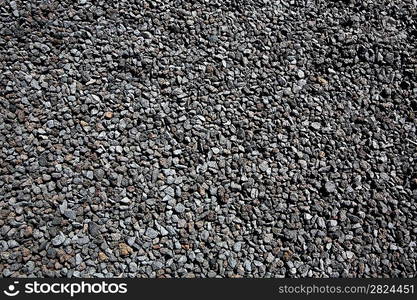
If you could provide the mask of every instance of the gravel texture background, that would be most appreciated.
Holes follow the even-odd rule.
[[[412,277],[416,277],[417,121],[417,1],[293,1],[67,1],[2,1],[0,8],[0,277]]]

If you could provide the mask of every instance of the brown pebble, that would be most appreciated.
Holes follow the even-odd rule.
[[[120,243],[119,246],[120,255],[125,256],[127,256],[134,252],[133,251],[131,247],[124,243]]]
[[[29,237],[31,236],[33,232],[33,228],[31,226],[27,226],[24,231],[24,233],[23,233],[25,237]]]
[[[288,261],[291,260],[292,256],[293,256],[293,252],[290,250],[286,251],[285,251],[283,255],[283,259],[284,261]]]
[[[29,257],[31,255],[31,251],[27,248],[23,248],[22,251],[22,256],[25,257]]]
[[[103,115],[108,119],[111,119],[113,116],[113,112],[109,112],[111,111],[107,112]]]
[[[325,79],[321,77],[317,77],[318,84],[319,83],[322,85],[327,85],[328,83],[329,82]]]
[[[23,110],[19,110],[16,112],[17,118],[20,121],[18,122],[24,123],[26,119],[26,116]]]
[[[103,252],[99,252],[98,257],[99,261],[104,261],[108,260],[108,256],[104,253]]]

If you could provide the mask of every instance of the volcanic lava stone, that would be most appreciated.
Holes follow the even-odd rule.
[[[209,1],[88,1],[15,1],[0,1],[0,277],[155,277],[323,277],[416,277],[417,163],[416,111],[417,107],[417,52],[415,0],[383,1],[366,0],[332,1],[213,0]]]

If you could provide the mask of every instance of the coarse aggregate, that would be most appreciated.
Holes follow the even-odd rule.
[[[18,1],[0,1],[0,277],[148,277],[224,277],[416,277],[417,193],[417,2],[377,0],[313,1],[278,0],[116,1]]]

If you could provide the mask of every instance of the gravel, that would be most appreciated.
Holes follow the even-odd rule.
[[[151,228],[148,228],[146,231],[145,235],[150,238],[153,239],[157,237],[159,235],[158,231],[155,230]]]
[[[65,239],[66,239],[65,235],[61,232],[51,240],[53,246],[59,246],[64,243]]]
[[[94,222],[89,222],[88,225],[88,231],[90,235],[94,237],[98,237],[100,234],[100,226]]]
[[[412,1],[230,1],[65,1],[2,1],[0,5],[0,205],[0,277],[341,277],[416,277],[417,195],[417,153],[416,149],[417,73],[416,10]]]
[[[185,206],[183,204],[179,203],[175,206],[175,211],[178,213],[183,213],[185,210]]]
[[[325,187],[326,192],[329,193],[334,193],[336,190],[336,186],[334,182],[326,182]]]

